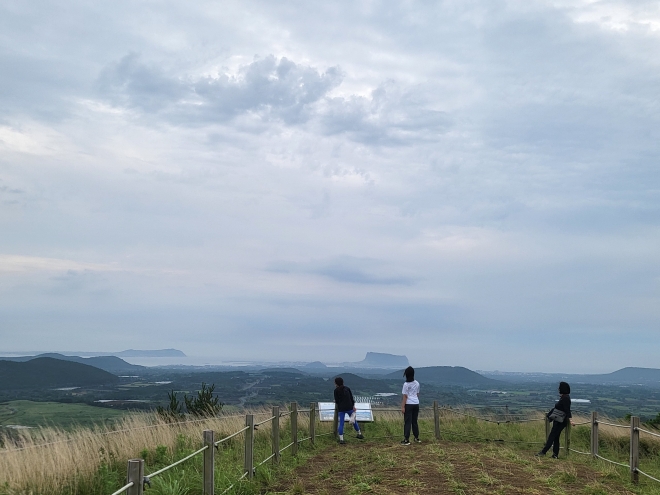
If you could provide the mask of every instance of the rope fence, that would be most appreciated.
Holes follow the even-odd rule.
[[[316,422],[321,418],[316,403],[311,403],[309,409],[298,409],[298,404],[293,402],[288,411],[280,411],[280,406],[273,406],[271,416],[256,423],[252,414],[245,415],[246,426],[220,440],[214,441],[214,430],[204,430],[203,435],[204,446],[181,459],[149,475],[144,476],[144,459],[132,459],[128,461],[128,470],[127,484],[110,495],[144,495],[145,484],[150,486],[151,479],[203,453],[203,495],[215,495],[215,454],[217,446],[244,433],[244,464],[241,476],[223,491],[221,495],[227,493],[241,481],[253,479],[258,468],[271,461],[275,464],[279,463],[283,453],[290,450],[290,454],[296,457],[300,443],[308,442],[314,447],[316,438],[337,434],[338,412],[335,411],[332,432],[316,433]],[[565,430],[565,445],[561,447],[565,452],[588,456],[625,468],[629,469],[632,483],[639,483],[639,475],[660,483],[658,479],[644,472],[639,469],[639,438],[640,432],[659,438],[660,434],[639,427],[639,417],[632,416],[629,426],[598,420],[597,412],[592,412],[591,420],[572,424],[575,427],[591,425],[591,446],[589,452],[571,448],[570,441],[571,424]],[[601,456],[598,451],[599,425],[630,429],[630,463],[626,464]],[[423,432],[437,439],[441,439],[440,418],[452,414],[490,423],[503,424],[525,423],[535,421],[545,421],[546,438],[550,431],[550,421],[545,418],[526,418],[521,415],[506,415],[505,419],[500,420],[473,414],[448,407],[439,407],[435,401],[432,409],[426,409],[433,412],[434,429]],[[272,452],[263,460],[255,464],[254,457],[255,433],[258,427],[271,422],[270,432]],[[511,440],[500,438],[490,438],[453,431],[442,431],[443,436],[483,442],[537,445],[538,441]],[[291,436],[290,441],[280,449],[280,420],[287,417]],[[300,413],[309,418],[307,437],[298,439],[298,420]],[[374,415],[384,412],[401,412],[400,408],[373,408]],[[393,438],[395,434],[369,437],[374,440],[378,439]]]

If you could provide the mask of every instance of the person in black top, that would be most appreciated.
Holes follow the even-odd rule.
[[[351,415],[356,411],[354,398],[350,389],[344,385],[343,377],[336,377],[334,380],[335,384],[334,399],[338,412],[338,424],[339,444],[345,444],[343,433],[346,414]],[[356,419],[353,425],[357,433],[356,439],[364,439]]]
[[[553,453],[552,458],[557,459],[558,457],[560,446],[560,435],[562,431],[567,425],[572,416],[571,411],[570,386],[568,383],[562,381],[559,385],[559,390],[560,398],[555,405],[553,409],[561,411],[565,414],[564,420],[562,421],[553,420],[553,425],[545,445],[542,450],[537,453],[536,456],[544,456],[552,445]],[[551,410],[546,416],[550,416],[553,410]]]

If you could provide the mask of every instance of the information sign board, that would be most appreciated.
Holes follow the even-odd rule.
[[[374,422],[373,412],[369,403],[361,403],[355,402],[356,414],[356,418],[358,422]],[[320,421],[325,422],[333,421],[335,406],[334,402],[319,402],[318,405],[319,415]],[[349,421],[349,415],[345,415],[345,421]]]

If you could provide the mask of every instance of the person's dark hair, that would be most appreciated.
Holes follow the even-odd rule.
[[[344,383],[343,378],[338,376],[334,380],[335,384],[340,387],[344,386]]]
[[[559,385],[559,393],[563,395],[564,394],[570,394],[570,386],[567,382],[561,381]]]
[[[404,375],[406,378],[406,382],[410,382],[414,381],[414,368],[410,366],[408,366],[404,371]]]

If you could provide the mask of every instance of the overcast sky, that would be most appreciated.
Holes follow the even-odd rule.
[[[175,347],[190,355],[226,360],[358,361],[369,351],[406,354],[414,366],[459,365],[479,370],[601,372],[628,366],[660,367],[660,8],[657,1],[542,1],[182,2],[51,2],[7,0],[0,3],[0,352],[39,350],[110,351]]]

